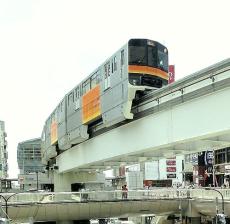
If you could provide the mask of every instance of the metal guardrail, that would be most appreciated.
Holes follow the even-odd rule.
[[[160,199],[158,200],[171,199],[214,199],[215,197],[219,197],[218,193],[214,191],[208,191],[203,188],[197,189],[184,189],[162,188],[155,188],[157,189],[145,190],[129,190],[127,199],[122,199],[122,190],[108,191],[95,191],[73,192],[47,192],[19,193],[14,195],[12,194],[2,194],[5,198],[9,198],[8,204],[47,203],[77,202],[76,203],[95,201],[109,201],[132,200],[143,200]],[[218,189],[223,195],[225,201],[230,201],[230,189]],[[4,205],[4,202],[1,197],[1,204]]]

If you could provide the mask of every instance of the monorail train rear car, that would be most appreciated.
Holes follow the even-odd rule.
[[[81,143],[89,138],[88,127],[99,123],[103,127],[108,127],[128,119],[133,119],[133,115],[131,112],[132,103],[135,98],[137,91],[143,91],[147,89],[156,89],[168,84],[168,49],[158,42],[146,39],[132,39],[109,58],[83,81],[68,93],[59,104],[47,120],[44,126],[42,137],[42,144],[43,162],[47,163],[50,159],[55,157],[61,150],[65,150],[69,148],[73,145]]]

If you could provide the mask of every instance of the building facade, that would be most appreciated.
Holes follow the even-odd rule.
[[[35,138],[37,139],[33,139],[22,142],[19,143],[17,149],[17,157],[18,165],[20,172],[20,174],[26,174],[36,172],[42,172],[43,170],[43,166],[41,163],[41,139],[39,138]]]
[[[20,173],[18,180],[19,178],[20,189],[23,190],[53,190],[53,178],[51,174],[46,170],[44,166],[41,162],[41,139],[39,138],[29,140],[25,141],[19,143],[17,149],[17,160]]]
[[[215,174],[216,186],[218,186],[227,185],[229,188],[230,174],[230,147],[226,147],[215,151],[215,155],[214,159],[215,163],[214,168]]]
[[[5,123],[4,121],[0,121],[0,178],[3,179],[7,178],[8,176],[8,165],[7,161],[8,157],[7,146],[7,141],[6,139],[7,135],[5,129]]]

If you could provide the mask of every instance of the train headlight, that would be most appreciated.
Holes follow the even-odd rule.
[[[137,85],[137,80],[135,79],[133,79],[133,85]]]

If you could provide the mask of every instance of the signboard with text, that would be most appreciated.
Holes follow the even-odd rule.
[[[169,78],[168,82],[169,84],[175,82],[175,65],[169,65]]]
[[[176,172],[176,167],[167,167],[167,172]]]

